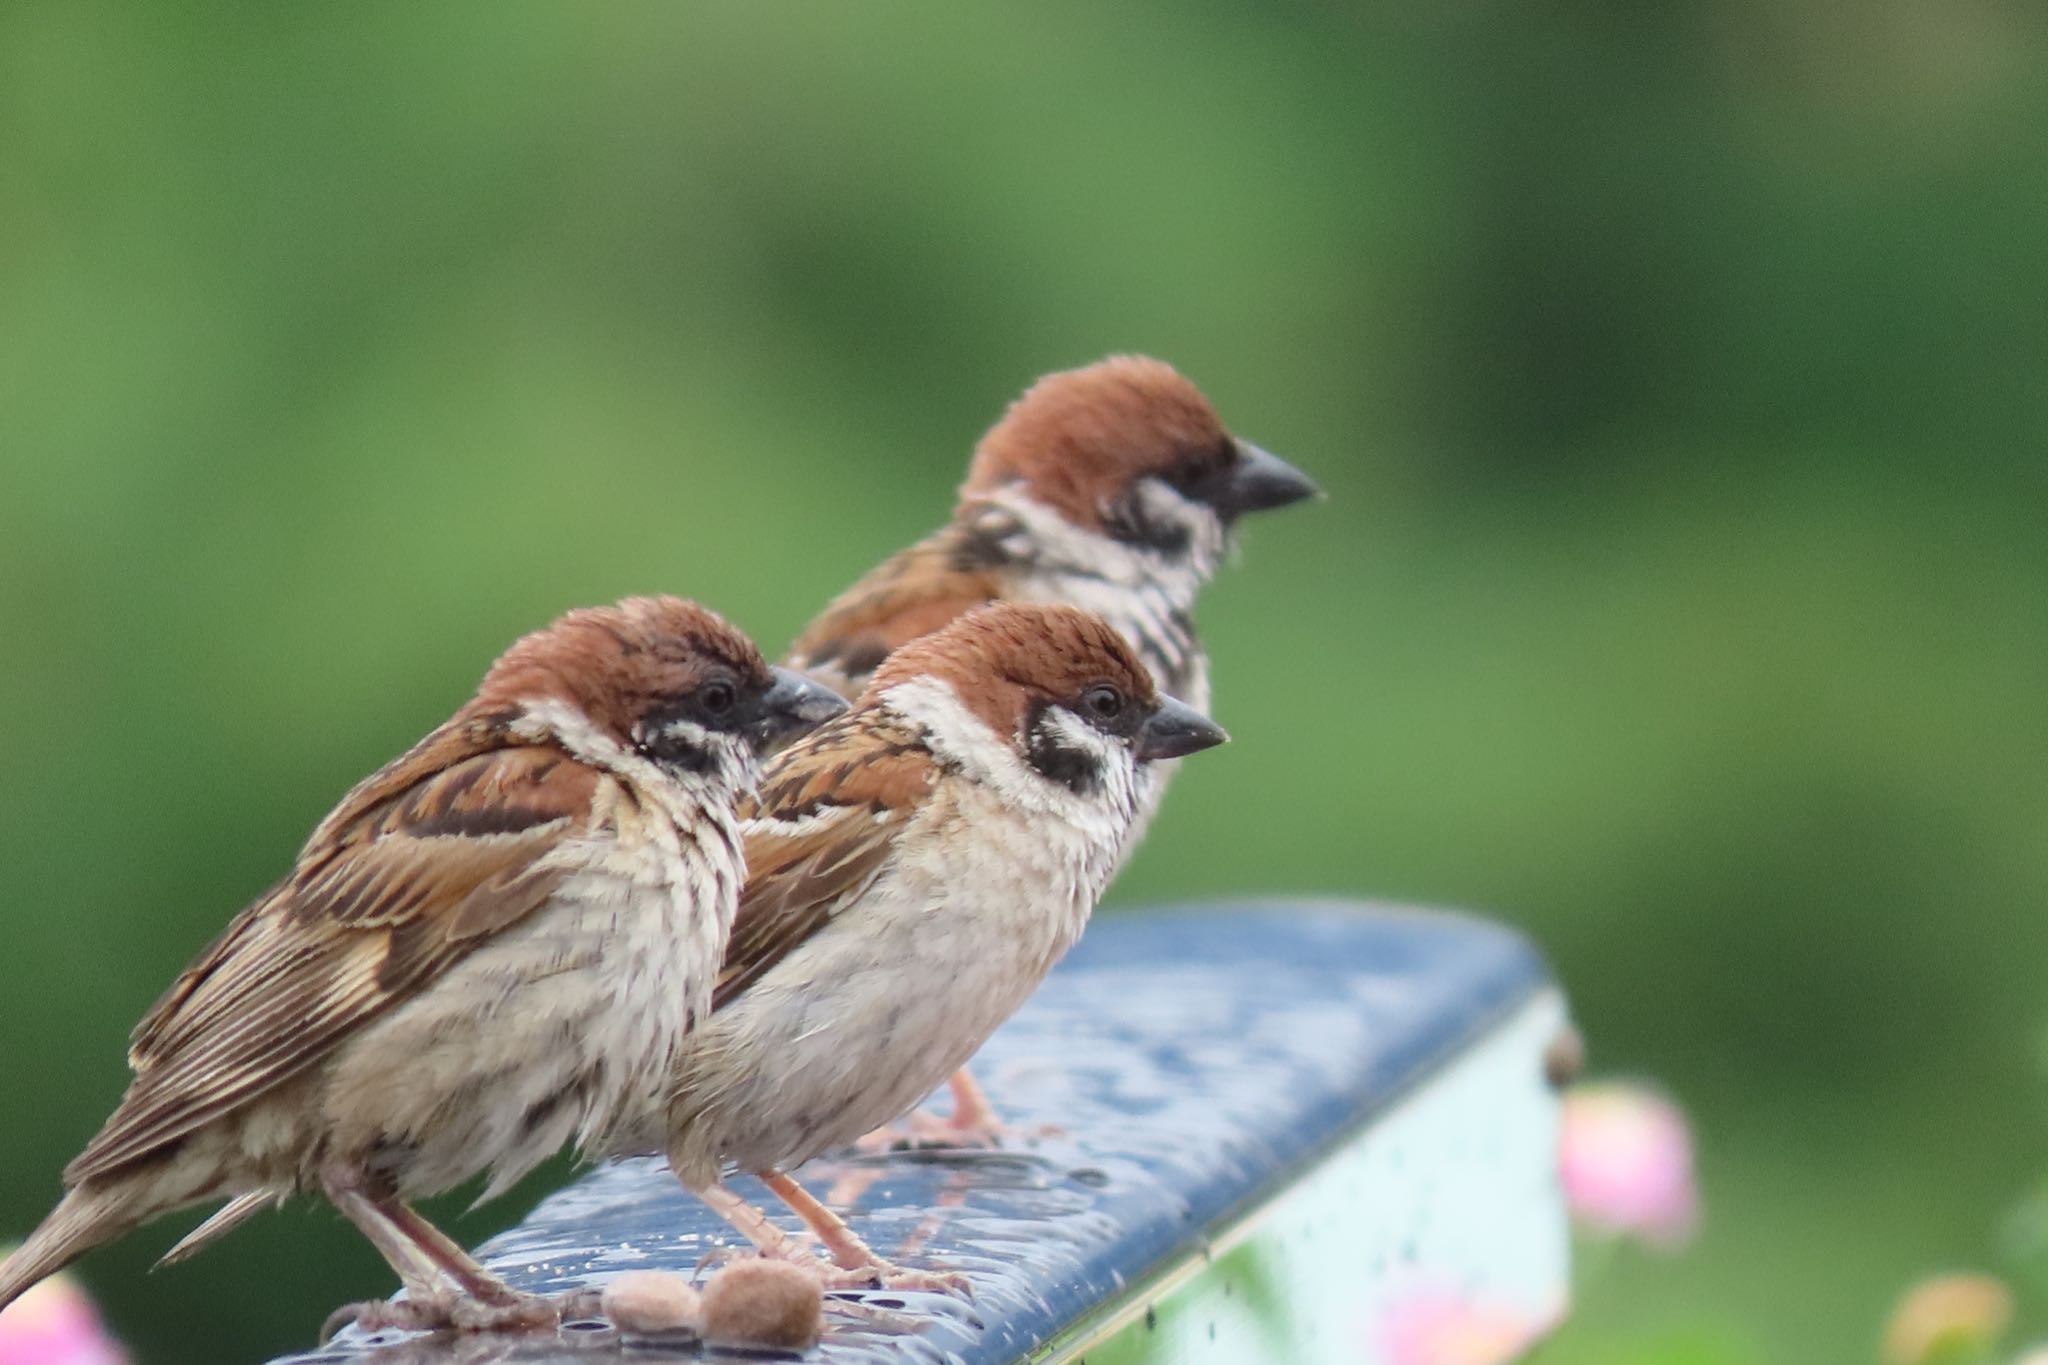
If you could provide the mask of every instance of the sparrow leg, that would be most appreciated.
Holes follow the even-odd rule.
[[[444,1292],[439,1282],[439,1267],[387,1217],[376,1201],[355,1189],[332,1187],[326,1192],[337,1209],[364,1234],[400,1279],[408,1293],[418,1296],[435,1296]]]
[[[800,1242],[778,1227],[760,1210],[723,1185],[714,1183],[696,1193],[715,1213],[756,1247],[763,1256],[799,1262],[812,1259],[807,1249]]]
[[[1046,1125],[1033,1129],[1022,1129],[1005,1123],[980,1084],[966,1066],[954,1071],[948,1082],[954,1101],[952,1115],[943,1122],[940,1145],[967,1147],[997,1147],[1004,1138],[1037,1138],[1058,1136],[1063,1131],[1056,1126]]]
[[[368,1239],[400,1279],[409,1297],[401,1301],[371,1300],[345,1305],[327,1317],[318,1338],[323,1345],[337,1330],[351,1322],[371,1333],[388,1327],[404,1330],[432,1330],[449,1325],[454,1296],[439,1282],[438,1266],[393,1224],[373,1200],[352,1185],[329,1180],[326,1192],[333,1205]]]
[[[965,1276],[955,1273],[927,1272],[899,1267],[882,1257],[857,1236],[840,1217],[784,1172],[770,1170],[756,1173],[758,1178],[808,1226],[844,1274],[853,1277],[850,1282],[830,1287],[873,1287],[953,1293],[972,1296],[971,1285]]]
[[[954,1072],[948,1081],[955,1103],[949,1124],[964,1134],[979,1132],[992,1136],[1002,1129],[1002,1121],[983,1088],[967,1068],[963,1067]]]
[[[1023,1130],[1004,1123],[986,1093],[965,1066],[952,1074],[948,1083],[954,1100],[951,1116],[941,1117],[919,1109],[897,1124],[882,1128],[863,1136],[855,1146],[863,1152],[880,1152],[906,1145],[914,1149],[987,1149],[1000,1147],[1005,1139],[1027,1139],[1059,1136],[1062,1130],[1052,1125]]]
[[[477,1262],[466,1250],[403,1201],[391,1198],[375,1202],[378,1210],[414,1246],[457,1283],[470,1298],[455,1303],[449,1312],[452,1324],[464,1330],[510,1330],[554,1327],[565,1317],[591,1312],[597,1299],[583,1290],[552,1297],[520,1292]]]
[[[485,1302],[504,1303],[521,1297],[520,1293],[475,1261],[464,1249],[408,1205],[395,1198],[377,1201],[374,1206],[421,1253],[452,1278],[469,1294]]]
[[[889,1264],[854,1233],[835,1212],[812,1196],[794,1179],[779,1171],[768,1170],[757,1173],[757,1177],[803,1221],[824,1247],[836,1265],[845,1270],[864,1270]]]
[[[764,1213],[722,1185],[715,1184],[696,1192],[720,1217],[754,1244],[762,1256],[797,1264],[817,1276],[824,1290],[862,1288],[936,1289],[942,1292],[970,1292],[964,1278],[901,1270],[868,1249],[831,1211],[808,1196],[794,1181],[776,1172],[765,1172],[759,1176],[805,1220],[833,1252],[834,1265],[823,1264],[802,1241],[778,1228]],[[778,1185],[795,1190],[799,1197],[825,1221],[815,1223],[805,1209],[789,1199]],[[826,1235],[831,1228],[837,1228],[836,1246]]]
[[[555,1326],[565,1308],[542,1296],[519,1293],[477,1263],[459,1246],[391,1193],[368,1194],[360,1175],[347,1169],[327,1172],[323,1180],[329,1199],[372,1243],[404,1283],[408,1297],[395,1301],[368,1301],[338,1309],[323,1327],[323,1339],[349,1320],[368,1332],[388,1328],[416,1331],[454,1327],[465,1331],[530,1329]],[[443,1274],[460,1288],[460,1294],[444,1287]]]

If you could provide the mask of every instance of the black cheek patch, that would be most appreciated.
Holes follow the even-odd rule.
[[[707,749],[681,737],[667,732],[658,732],[641,746],[641,751],[653,761],[665,767],[696,774],[704,774],[713,766],[712,756]]]
[[[1184,555],[1190,549],[1191,533],[1187,526],[1178,522],[1162,522],[1148,517],[1135,491],[1119,499],[1105,511],[1105,527],[1115,539],[1172,556]]]
[[[1033,710],[1028,723],[1027,756],[1033,767],[1049,780],[1059,783],[1079,795],[1086,796],[1098,792],[1103,784],[1098,755],[1074,749],[1064,744],[1046,714],[1047,704],[1042,703]]]

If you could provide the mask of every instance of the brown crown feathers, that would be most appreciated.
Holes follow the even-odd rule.
[[[979,444],[960,494],[963,503],[981,499],[1007,484],[1019,483],[1080,526],[1102,530],[1105,506],[1137,480],[1149,476],[1194,481],[1238,458],[1230,434],[1206,396],[1168,363],[1144,356],[1124,355],[1042,377],[1013,404]]]
[[[766,688],[773,682],[766,661],[752,640],[718,614],[694,603],[666,595],[625,598],[615,606],[583,608],[568,612],[544,630],[525,635],[506,650],[492,666],[464,714],[479,715],[518,710],[538,699],[557,699],[576,707],[619,740],[652,709],[710,680],[720,669],[729,669],[736,686]]]
[[[925,675],[948,683],[966,707],[1000,734],[1013,734],[1034,699],[1068,700],[1100,682],[1114,686],[1133,702],[1149,706],[1159,700],[1155,682],[1126,640],[1095,613],[1063,605],[995,603],[972,610],[942,629],[900,647],[877,671],[862,701],[867,703],[891,686]]]

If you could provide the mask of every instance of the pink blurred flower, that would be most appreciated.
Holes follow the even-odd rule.
[[[36,1285],[0,1313],[0,1365],[129,1365],[126,1353],[103,1326],[99,1314],[83,1290],[70,1278],[59,1274]]]
[[[1676,1249],[1688,1243],[1696,1230],[1699,1214],[1690,1132],[1683,1114],[1673,1102],[1648,1085],[1624,1082],[1597,1082],[1574,1087],[1564,1095],[1560,1157],[1562,1182],[1569,1207],[1578,1223],[1602,1233],[1632,1236],[1661,1249]]]
[[[1536,1319],[1498,1303],[1474,1302],[1449,1295],[1427,1294],[1395,1304],[1381,1323],[1383,1358],[1391,1365],[1498,1365],[1520,1357],[1554,1323]]]

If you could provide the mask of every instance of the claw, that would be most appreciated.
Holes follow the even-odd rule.
[[[352,1325],[367,1333],[389,1330],[416,1331],[434,1331],[452,1325],[452,1315],[457,1306],[451,1297],[438,1296],[393,1300],[367,1300],[345,1305],[337,1309],[323,1322],[318,1341],[324,1346],[341,1328]]]
[[[935,1272],[885,1265],[880,1270],[881,1289],[909,1292],[931,1292],[942,1293],[965,1299],[972,1299],[974,1295],[972,1283],[966,1275],[956,1272]]]
[[[599,1290],[586,1288],[564,1292],[554,1298],[558,1321],[564,1322],[603,1317],[603,1293]]]
[[[595,1291],[579,1290],[552,1297],[522,1293],[501,1301],[489,1301],[465,1295],[450,1294],[392,1300],[368,1300],[339,1307],[324,1322],[318,1339],[323,1346],[342,1328],[351,1324],[368,1334],[386,1330],[429,1332],[451,1329],[470,1333],[554,1330],[565,1317],[596,1316],[601,1298]]]
[[[471,1298],[458,1300],[449,1314],[449,1325],[466,1332],[522,1331],[551,1330],[559,1325],[568,1295],[557,1298],[523,1294],[509,1301],[493,1303]]]
[[[367,1303],[358,1302],[341,1305],[327,1316],[318,1332],[316,1345],[325,1347],[341,1329],[357,1322]]]
[[[935,1272],[902,1267],[886,1261],[879,1261],[863,1266],[846,1269],[807,1254],[800,1263],[818,1277],[825,1291],[858,1290],[876,1290],[906,1292],[938,1292],[971,1299],[974,1291],[967,1276],[954,1272]]]

